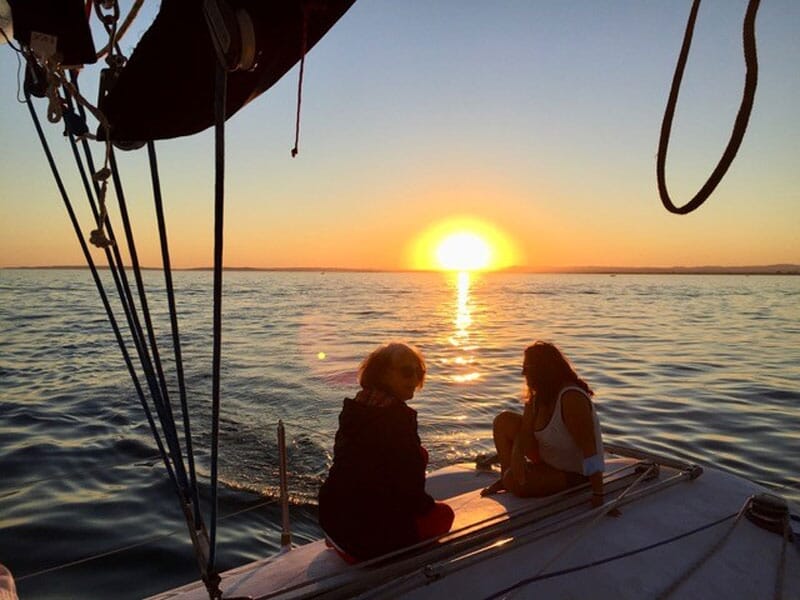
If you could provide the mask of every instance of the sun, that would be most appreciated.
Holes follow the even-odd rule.
[[[441,241],[436,248],[435,255],[439,267],[445,270],[469,271],[476,270],[485,270],[491,263],[492,251],[488,242],[478,234],[467,231],[450,234]]]
[[[433,224],[415,238],[409,245],[411,268],[423,270],[466,271],[489,271],[507,268],[519,264],[520,256],[516,246],[504,232],[484,219],[468,216],[454,216]]]

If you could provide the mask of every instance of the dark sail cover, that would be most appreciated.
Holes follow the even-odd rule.
[[[153,24],[144,35],[116,81],[99,104],[111,125],[111,140],[121,142],[134,142],[185,136],[201,131],[213,124],[214,87],[217,56],[203,10],[203,2],[196,0],[163,0],[161,9]],[[229,73],[227,95],[227,117],[233,115],[248,102],[269,88],[299,61],[304,50],[309,51],[347,10],[355,0],[227,0],[231,9],[244,9],[253,21],[256,43],[256,65],[251,71],[240,70]]]

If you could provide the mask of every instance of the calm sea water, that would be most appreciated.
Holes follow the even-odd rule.
[[[800,276],[509,275],[334,273],[230,273],[225,276],[220,474],[221,488],[218,564],[224,570],[278,550],[280,514],[277,505],[276,423],[281,418],[287,425],[294,541],[301,544],[319,536],[313,497],[329,465],[337,417],[343,397],[354,393],[356,364],[378,343],[392,339],[409,340],[424,351],[430,375],[412,405],[419,411],[420,435],[431,453],[433,468],[467,460],[491,449],[491,420],[498,411],[520,406],[522,349],[537,338],[556,342],[594,389],[606,439],[713,465],[767,485],[797,504],[800,500]],[[159,460],[141,407],[87,270],[0,270],[0,560],[14,571],[22,598],[138,598],[197,578],[197,571],[174,492]],[[175,274],[187,380],[201,476],[207,481],[211,384],[211,275],[205,271]],[[145,279],[168,373],[174,373],[160,274],[148,271]],[[125,551],[43,573],[47,569],[124,547]]]

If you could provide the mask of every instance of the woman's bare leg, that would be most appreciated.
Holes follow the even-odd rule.
[[[511,411],[503,411],[494,419],[493,426],[493,438],[500,462],[502,472],[505,473],[510,466],[512,450],[515,439],[522,425],[522,415]]]
[[[521,497],[545,497],[563,491],[569,487],[568,474],[545,463],[527,463],[525,483],[521,483],[514,478],[510,470],[505,472],[503,476],[503,486],[515,495]]]
[[[504,411],[495,418],[493,424],[493,435],[495,446],[500,463],[501,469],[501,477],[494,483],[482,490],[481,495],[486,496],[505,489],[504,476],[508,471],[510,465],[512,449],[514,441],[522,423],[522,415],[511,411]]]

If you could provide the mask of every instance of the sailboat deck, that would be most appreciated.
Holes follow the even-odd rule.
[[[548,498],[522,499],[505,492],[482,498],[479,491],[497,478],[496,472],[477,471],[473,465],[453,465],[429,475],[428,490],[435,498],[448,501],[457,515],[451,533],[437,541],[351,567],[321,540],[222,574],[225,597],[280,598],[323,597],[492,598],[498,591],[537,578],[521,587],[546,597],[571,598],[590,592],[593,598],[655,597],[688,571],[728,529],[736,529],[714,555],[680,586],[678,597],[772,597],[775,587],[782,537],[759,528],[743,518],[732,519],[750,495],[763,491],[755,484],[712,469],[695,480],[673,466],[660,465],[645,475],[650,463],[627,457],[607,458],[606,482],[607,504],[622,496],[620,517],[603,516],[604,509],[592,509],[586,485]],[[800,555],[791,546],[786,553],[785,585],[788,590],[800,590]],[[160,600],[207,598],[204,586],[197,582],[154,597]],[[693,534],[684,534],[705,526],[709,527]]]

